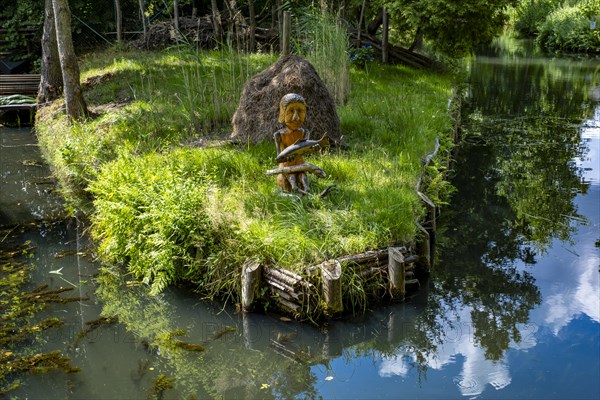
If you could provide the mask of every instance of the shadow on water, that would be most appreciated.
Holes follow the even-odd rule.
[[[597,398],[600,393],[597,383],[600,324],[598,269],[599,184],[600,108],[592,93],[600,85],[599,62],[541,58],[522,58],[522,50],[514,50],[508,59],[492,52],[474,59],[464,91],[462,141],[458,147],[452,181],[458,189],[450,206],[444,209],[438,235],[439,265],[415,297],[404,303],[377,308],[362,316],[315,326],[295,323],[272,315],[236,313],[235,309],[202,301],[183,289],[172,288],[157,296],[148,296],[146,287],[125,276],[106,271],[92,262],[83,225],[72,220],[25,231],[21,237],[37,249],[31,260],[31,281],[48,283],[50,288],[71,287],[86,301],[49,306],[38,318],[57,317],[65,323],[39,335],[26,351],[39,352],[60,349],[80,371],[70,375],[57,371],[27,376],[13,395],[31,398],[393,398],[457,398],[463,396],[529,398]],[[35,215],[36,204],[46,199],[17,200],[3,196],[1,211],[12,209],[11,215]],[[29,155],[13,154],[3,181],[15,177],[13,169],[24,169],[21,158],[36,159]],[[4,145],[13,131],[1,131]],[[22,191],[16,178],[10,193]],[[16,203],[33,205],[13,208]]]

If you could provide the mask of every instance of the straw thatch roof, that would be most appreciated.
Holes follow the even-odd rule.
[[[250,79],[242,92],[239,106],[232,119],[233,129],[231,137],[235,141],[256,143],[265,140],[272,140],[273,133],[282,127],[278,122],[279,104],[280,99],[287,93],[297,93],[305,98],[308,110],[306,120],[303,126],[311,131],[311,138],[319,138],[326,133],[334,143],[339,142],[340,137],[339,118],[336,111],[334,102],[323,82],[312,65],[302,57],[295,55],[290,55],[282,58],[265,70]]]

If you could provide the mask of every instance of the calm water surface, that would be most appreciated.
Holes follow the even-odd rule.
[[[438,261],[430,279],[410,302],[371,310],[366,317],[333,322],[320,329],[265,315],[239,316],[234,310],[203,302],[191,293],[173,289],[157,297],[147,297],[143,288],[123,277],[115,277],[113,283],[93,283],[98,267],[91,263],[83,225],[74,220],[41,226],[23,235],[38,247],[33,260],[32,287],[46,281],[53,287],[71,287],[88,301],[48,307],[45,316],[57,316],[67,322],[62,328],[46,332],[30,343],[28,351],[62,350],[81,371],[70,375],[58,372],[25,376],[14,397],[31,399],[228,398],[470,398],[595,399],[600,398],[600,62],[520,57],[515,52],[500,57],[491,53],[473,60],[465,89],[463,143],[457,150],[453,181],[458,190],[443,213],[438,234]],[[30,131],[0,128],[2,172],[1,223],[23,222],[52,214],[61,206],[43,184],[48,172],[39,163]],[[102,326],[81,337],[80,332],[101,315],[118,317],[120,323]],[[204,352],[190,352],[166,345],[174,339],[204,345]],[[160,374],[172,379],[163,391],[151,392]]]

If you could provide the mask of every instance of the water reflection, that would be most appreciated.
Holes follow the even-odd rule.
[[[365,316],[332,322],[320,327],[283,321],[273,315],[240,315],[232,308],[202,302],[195,294],[174,288],[159,296],[149,297],[145,288],[123,276],[96,273],[100,267],[89,262],[82,226],[54,225],[27,235],[37,250],[33,280],[50,283],[51,288],[72,285],[90,301],[48,309],[66,322],[63,328],[45,334],[48,348],[60,346],[82,372],[72,375],[56,374],[30,377],[15,396],[33,398],[301,398],[457,398],[463,396],[519,398],[597,398],[600,343],[599,267],[600,185],[600,109],[592,90],[600,84],[597,63],[539,59],[500,59],[490,54],[474,61],[465,101],[463,142],[456,155],[454,183],[459,189],[450,206],[444,210],[438,234],[439,263],[431,278],[408,303],[375,308]],[[120,323],[101,326],[80,338],[80,332],[100,316],[117,317]],[[152,394],[160,376],[174,378],[173,387]],[[202,345],[203,351],[185,350],[186,345]],[[67,249],[69,257],[55,257]]]

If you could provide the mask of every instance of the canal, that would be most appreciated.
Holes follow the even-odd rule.
[[[17,238],[36,249],[29,258],[31,289],[45,282],[52,288],[68,287],[84,301],[50,305],[33,319],[59,317],[65,325],[43,331],[17,347],[1,349],[5,353],[31,354],[60,349],[80,371],[68,374],[61,371],[7,376],[0,389],[18,380],[21,386],[7,395],[27,399],[240,398],[467,398],[594,399],[600,398],[600,99],[600,61],[532,56],[527,48],[500,43],[473,59],[463,88],[461,144],[455,148],[452,181],[457,190],[442,211],[437,238],[437,262],[430,278],[409,302],[370,309],[365,316],[330,322],[319,328],[264,314],[239,315],[234,308],[200,301],[194,294],[175,287],[154,298],[147,296],[145,288],[127,276],[107,275],[100,280],[84,222],[61,218],[62,205],[36,147],[35,135],[28,129],[0,128],[2,191],[0,197],[0,225],[28,227]]]

